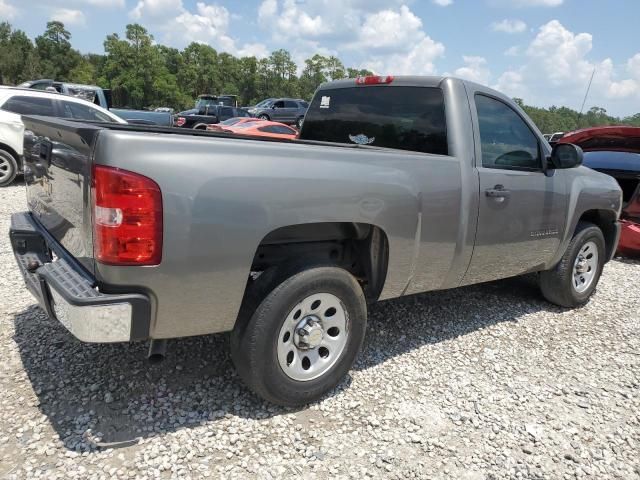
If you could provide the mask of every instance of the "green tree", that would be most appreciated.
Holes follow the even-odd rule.
[[[168,102],[181,102],[183,97],[178,88],[175,76],[170,74],[165,63],[161,49],[153,44],[153,38],[144,27],[138,24],[131,24],[126,26],[125,39],[121,39],[117,34],[109,35],[104,44],[106,55],[103,72],[104,80],[113,91],[114,104],[136,108],[144,108],[154,106]]]
[[[22,30],[13,30],[11,26],[8,22],[1,22],[0,27],[0,83],[5,84],[17,84],[33,78],[37,76],[38,72],[37,68],[39,64],[33,43]]]
[[[68,81],[70,72],[78,65],[82,59],[80,53],[72,48],[70,43],[71,35],[65,28],[63,23],[58,21],[51,21],[47,23],[46,31],[35,39],[36,49],[37,54],[40,60],[42,76],[62,81]]]

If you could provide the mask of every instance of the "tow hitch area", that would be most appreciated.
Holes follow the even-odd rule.
[[[150,303],[148,297],[139,293],[123,294],[105,294],[98,290],[96,280],[78,264],[74,258],[69,256],[29,213],[13,214],[10,232],[10,238],[15,257],[27,287],[50,317],[58,320],[80,341],[105,343],[147,339],[149,334],[150,312]]]

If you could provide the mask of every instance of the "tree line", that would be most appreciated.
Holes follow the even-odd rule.
[[[240,104],[249,105],[268,97],[288,97],[310,99],[318,85],[326,81],[371,74],[368,70],[348,68],[336,57],[316,55],[306,60],[301,75],[289,52],[283,49],[275,51],[267,58],[244,57],[239,58],[195,41],[182,50],[155,43],[152,35],[140,24],[127,24],[124,39],[115,33],[107,36],[104,42],[104,54],[82,54],[71,46],[71,35],[60,21],[47,22],[46,31],[32,41],[23,31],[15,29],[7,22],[0,23],[0,83],[14,85],[30,79],[45,78],[84,84],[92,84],[111,89],[114,105],[132,108],[147,108],[165,106],[180,109],[192,105],[197,95],[206,93],[239,95]]]
[[[283,49],[272,52],[268,58],[240,57],[218,51],[210,46],[194,42],[182,50],[155,43],[153,36],[140,24],[128,24],[123,38],[115,33],[107,36],[104,42],[104,54],[82,54],[71,46],[71,35],[62,22],[52,21],[47,23],[45,31],[33,40],[7,22],[0,23],[0,84],[18,84],[27,80],[46,78],[77,83],[98,85],[112,90],[113,104],[121,107],[142,109],[165,106],[180,110],[192,105],[197,95],[205,93],[238,95],[241,105],[251,105],[262,99],[272,97],[292,97],[310,100],[316,88],[325,81],[368,75],[370,71],[347,67],[335,56],[316,55],[305,60],[301,73],[290,53]],[[544,133],[550,133],[594,126],[627,124],[640,127],[640,113],[626,118],[609,116],[604,108],[594,107],[584,114],[566,107],[542,108],[526,105],[522,99],[515,99]]]

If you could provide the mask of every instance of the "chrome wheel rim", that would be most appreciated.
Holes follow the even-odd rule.
[[[328,293],[317,293],[307,297],[293,308],[284,320],[277,339],[277,351],[279,364],[283,372],[290,378],[297,381],[309,381],[320,377],[332,368],[339,359],[347,344],[349,323],[347,311],[338,297]]]
[[[573,286],[576,292],[583,293],[590,288],[595,278],[598,267],[599,255],[597,245],[593,242],[587,242],[582,246],[575,259],[573,271]]]
[[[5,181],[11,174],[11,165],[9,161],[4,155],[0,155],[0,182]]]

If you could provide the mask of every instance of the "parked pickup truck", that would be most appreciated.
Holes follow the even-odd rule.
[[[81,98],[109,110],[114,114],[125,120],[129,123],[143,125],[171,126],[173,122],[173,115],[169,112],[165,112],[112,108],[111,95],[111,90],[92,85],[74,84],[45,79],[23,82],[20,87],[38,90],[53,90],[63,94],[76,97]]]
[[[200,105],[193,109],[182,111],[175,115],[174,124],[176,127],[189,128],[200,130],[206,130],[208,125],[218,124],[231,118],[246,117],[250,117],[246,110],[240,108],[222,105],[206,104],[199,100]]]
[[[543,297],[567,309],[586,303],[594,291],[605,263],[611,259],[619,237],[620,189],[613,178],[581,166],[582,150],[570,144],[559,144],[553,150],[523,111],[507,97],[487,88],[458,79],[433,77],[370,77],[326,83],[316,92],[298,141],[232,137],[221,133],[127,125],[90,124],[40,117],[25,118],[25,147],[28,212],[13,214],[10,234],[13,248],[27,285],[51,317],[56,318],[78,339],[88,342],[122,342],[151,339],[150,354],[161,354],[166,339],[231,331],[231,356],[240,376],[257,394],[279,405],[299,405],[313,401],[337,385],[351,367],[364,339],[368,302],[538,272]]]

